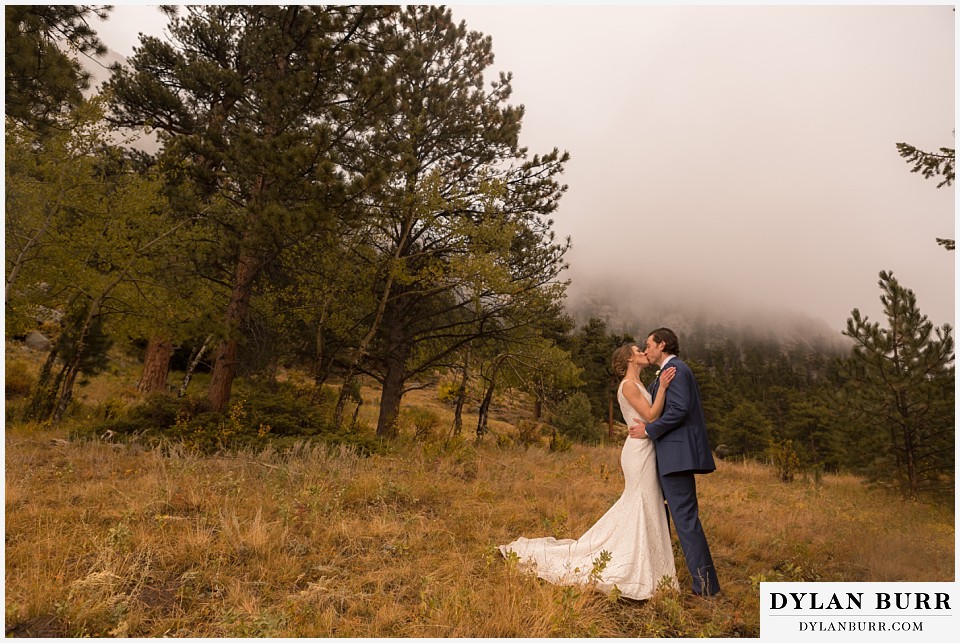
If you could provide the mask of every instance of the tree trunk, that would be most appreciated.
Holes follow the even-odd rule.
[[[466,394],[469,372],[470,348],[468,346],[463,365],[461,381],[457,393],[453,432],[455,436],[461,435],[463,424],[462,417],[462,413],[466,398]]]
[[[461,386],[458,392],[455,409],[453,431],[453,435],[456,436],[461,435],[463,426],[462,413],[465,401],[465,387]]]
[[[163,336],[155,335],[150,338],[145,352],[142,376],[138,384],[137,392],[146,393],[166,390],[170,361],[174,348],[172,340]]]
[[[112,290],[125,278],[127,270],[123,270],[110,284],[106,286],[96,299],[92,300],[87,309],[87,313],[76,340],[75,353],[69,364],[65,366],[58,378],[62,382],[59,386],[59,396],[52,414],[52,422],[57,425],[62,418],[72,397],[73,387],[81,366],[83,355],[86,348],[87,339],[94,322],[100,314],[101,307]]]
[[[329,297],[325,297],[321,307],[320,317],[317,323],[317,330],[315,343],[314,382],[315,388],[319,391],[327,377],[323,366],[325,325],[329,301]]]
[[[238,263],[232,293],[224,318],[229,335],[220,341],[214,356],[214,362],[208,392],[210,410],[220,413],[225,412],[229,403],[233,380],[236,374],[238,362],[239,342],[238,337],[242,324],[247,316],[253,283],[260,267],[249,249],[242,249]]]
[[[58,322],[60,327],[59,338],[53,344],[41,369],[32,399],[23,416],[24,421],[43,421],[48,417],[55,399],[60,380],[59,375],[55,381],[51,382],[53,367],[59,354],[61,340],[66,330],[66,313]],[[64,308],[68,312],[80,296],[79,291],[71,296]]]
[[[397,433],[397,424],[402,396],[402,389],[405,382],[405,376],[403,363],[398,361],[392,361],[388,367],[386,376],[384,380],[381,397],[380,410],[376,432],[377,437],[393,438]]]
[[[538,397],[534,402],[534,419],[539,421],[542,417],[542,400]]]
[[[96,299],[90,303],[86,316],[77,337],[74,354],[69,363],[65,365],[58,378],[61,382],[59,389],[59,397],[53,410],[51,419],[54,424],[58,424],[62,418],[72,398],[73,387],[80,369],[84,352],[86,348],[86,341],[94,321],[99,314],[100,308],[107,295],[119,281],[118,279]]]
[[[478,422],[476,432],[476,436],[478,440],[484,436],[487,430],[489,411],[496,383],[496,369],[491,375],[490,381],[486,390],[478,411]]]
[[[207,350],[212,339],[212,335],[208,335],[201,346],[196,352],[189,363],[181,385],[178,391],[178,397],[183,397],[186,393],[189,384],[192,378],[193,373],[200,362],[204,354]]]
[[[352,422],[352,428],[357,426],[360,409],[363,404],[362,396],[357,404],[353,415]]]
[[[612,440],[614,436],[614,432],[613,428],[614,424],[614,414],[613,397],[609,398],[608,411],[608,437]]]
[[[507,355],[499,355],[492,361],[489,383],[478,411],[478,421],[476,433],[477,440],[481,439],[487,430],[489,410],[496,384],[496,379],[500,366]]]
[[[395,279],[395,270],[391,268],[388,273],[372,323],[366,335],[362,338],[357,351],[348,368],[334,411],[334,424],[337,429],[341,427],[348,388],[366,356],[370,344],[376,336],[386,312]],[[399,240],[393,256],[393,262],[399,262],[406,252],[411,231],[416,218],[416,210],[411,208],[406,220]],[[408,179],[408,194],[412,194],[414,189],[412,179]],[[380,433],[380,423],[378,422],[378,436]]]
[[[479,441],[487,431],[488,418],[489,414],[489,410],[495,386],[495,379],[491,379],[478,411],[478,422],[476,432],[476,436]]]
[[[25,411],[23,417],[23,421],[42,421],[48,416],[54,400],[59,383],[59,377],[56,381],[51,382],[53,367],[59,353],[59,342],[55,342],[52,347],[41,369],[31,402]],[[61,335],[63,331],[61,323]]]

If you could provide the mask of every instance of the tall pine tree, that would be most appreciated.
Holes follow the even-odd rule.
[[[554,241],[550,216],[565,188],[556,181],[568,157],[557,150],[530,157],[518,141],[523,108],[509,105],[511,79],[508,73],[487,84],[484,73],[493,62],[492,39],[454,22],[449,8],[411,5],[390,18],[397,45],[381,54],[392,86],[391,113],[371,139],[386,176],[367,212],[375,255],[357,255],[358,267],[375,277],[372,284],[377,300],[367,320],[347,376],[360,367],[383,384],[377,431],[380,436],[391,433],[407,382],[440,366],[448,366],[468,343],[556,313],[547,303],[562,298],[563,285],[558,281],[568,243]],[[491,277],[497,264],[505,275],[486,281],[479,292],[475,277],[478,262],[487,264]],[[344,408],[343,394],[337,408]]]
[[[872,473],[875,480],[894,480],[905,495],[915,496],[925,491],[952,490],[954,465],[954,401],[952,396],[954,381],[954,343],[948,323],[938,329],[920,312],[914,292],[901,286],[891,273],[882,270],[879,281],[887,328],[876,322],[871,323],[855,308],[844,333],[855,341],[852,355],[841,363],[847,390],[847,399],[856,416],[869,422],[878,436],[882,436],[881,452],[877,453]]]
[[[187,6],[185,15],[173,17],[168,28],[172,43],[145,36],[126,69],[117,68],[110,84],[115,100],[115,123],[126,126],[152,126],[160,132],[164,155],[182,160],[194,187],[197,203],[184,202],[183,208],[204,211],[212,231],[207,276],[227,290],[221,310],[223,335],[215,351],[208,397],[212,410],[225,411],[239,362],[239,350],[255,287],[265,268],[305,236],[352,212],[351,204],[379,178],[364,163],[370,156],[367,142],[377,106],[382,103],[383,81],[366,53],[381,42],[376,27],[387,9],[367,6]]]

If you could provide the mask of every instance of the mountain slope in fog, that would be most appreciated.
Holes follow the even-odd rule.
[[[786,350],[807,350],[820,353],[839,353],[849,351],[850,341],[841,334],[841,328],[833,329],[824,321],[798,311],[767,306],[762,301],[748,302],[737,301],[719,294],[693,296],[683,293],[669,295],[639,284],[612,280],[586,280],[574,278],[568,297],[566,309],[579,326],[594,317],[604,320],[612,333],[627,333],[642,342],[650,331],[663,325],[677,332],[682,350],[684,337],[696,333],[708,345],[718,344],[730,339],[737,341],[759,341],[779,344]]]

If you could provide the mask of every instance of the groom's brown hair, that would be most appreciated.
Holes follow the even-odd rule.
[[[652,336],[655,343],[665,342],[665,346],[663,352],[679,357],[680,351],[678,339],[675,333],[669,328],[662,327],[650,332],[648,336]]]

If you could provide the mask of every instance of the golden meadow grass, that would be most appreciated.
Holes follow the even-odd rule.
[[[478,446],[470,440],[397,441],[388,454],[360,457],[350,450],[303,442],[284,454],[270,449],[204,457],[176,445],[158,448],[68,438],[68,430],[10,424],[6,432],[6,623],[9,636],[351,636],[356,637],[759,636],[759,582],[763,580],[882,581],[946,581],[954,579],[954,513],[866,488],[852,475],[783,483],[763,464],[721,461],[717,472],[698,478],[701,513],[724,591],[714,602],[688,597],[690,584],[676,541],[681,592],[665,590],[647,602],[617,601],[589,589],[552,586],[520,571],[494,548],[519,536],[577,537],[608,509],[622,491],[618,444],[551,453],[544,448],[497,447],[492,435]],[[449,414],[429,390],[411,394],[408,402]],[[360,417],[375,418],[376,404],[363,405]],[[508,435],[513,427],[497,421],[493,431]],[[375,399],[376,392],[365,388],[364,399]]]
[[[595,592],[551,586],[519,571],[493,549],[519,535],[577,537],[605,511],[621,492],[617,447],[576,447],[565,453],[457,443],[452,445],[402,443],[393,454],[360,458],[348,450],[302,444],[287,454],[268,450],[202,458],[175,447],[166,450],[91,441],[61,443],[63,431],[26,427],[9,429],[6,438],[6,620],[13,633],[112,636],[655,636],[758,636],[758,580],[949,580],[953,578],[953,514],[864,489],[855,478],[826,476],[821,483],[781,484],[764,465],[721,462],[717,473],[699,478],[703,519],[725,593],[712,603],[668,591],[645,603],[615,602]],[[681,573],[682,590],[690,583]]]

